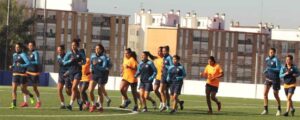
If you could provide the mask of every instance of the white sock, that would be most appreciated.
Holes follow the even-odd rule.
[[[27,103],[28,96],[26,95],[24,95],[23,98],[24,98],[24,102]]]
[[[61,106],[65,106],[65,103],[63,102],[61,102]]]
[[[72,100],[70,100],[70,106],[73,106],[74,101]]]
[[[122,105],[125,104],[125,100],[122,100]]]
[[[102,104],[100,102],[99,104],[99,108],[102,108]]]
[[[40,102],[40,98],[38,97],[36,97],[37,102]]]
[[[161,104],[163,105],[161,106],[166,107],[166,104],[164,103]]]
[[[82,102],[82,100],[81,99],[77,99],[78,104],[81,104]]]
[[[97,102],[100,103],[100,97],[97,97]]]

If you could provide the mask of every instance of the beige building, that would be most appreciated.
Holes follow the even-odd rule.
[[[113,65],[114,65],[111,71],[111,75],[120,75],[120,69],[121,61],[123,57],[124,49],[127,45],[128,28],[128,24],[129,16],[127,15],[108,14],[100,13],[80,12],[72,11],[52,10],[48,10],[48,9],[44,12],[44,9],[37,9],[36,14],[38,19],[33,28],[32,31],[35,35],[35,40],[37,44],[37,49],[39,50],[41,58],[45,55],[43,63],[45,72],[57,72],[58,68],[56,61],[56,56],[55,49],[57,45],[64,44],[70,50],[70,44],[73,39],[81,39],[80,47],[85,49],[88,57],[93,51],[94,47],[97,43],[103,44],[109,56],[112,60]],[[33,15],[33,8],[27,11],[27,15]],[[44,39],[44,27],[46,30],[46,39]],[[46,15],[47,16],[46,21],[44,21],[44,14]],[[47,49],[44,54],[43,48]]]

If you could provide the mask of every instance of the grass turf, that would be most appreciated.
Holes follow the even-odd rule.
[[[11,91],[10,87],[0,86],[0,120],[58,120],[65,120],[69,119],[76,120],[92,120],[96,119],[107,120],[152,120],[160,119],[179,120],[192,120],[199,119],[218,120],[216,119],[225,120],[249,120],[258,119],[262,120],[285,119],[300,119],[300,116],[297,114],[299,110],[300,102],[294,102],[294,106],[296,107],[296,116],[292,117],[290,116],[287,118],[282,116],[278,117],[275,116],[276,111],[277,107],[275,101],[270,101],[269,110],[269,115],[260,115],[263,109],[263,100],[250,99],[230,98],[219,97],[219,99],[222,103],[222,108],[221,112],[216,112],[216,106],[213,102],[214,115],[207,115],[207,109],[205,97],[200,96],[183,95],[179,98],[185,101],[185,106],[184,110],[179,110],[175,115],[171,115],[167,112],[163,112],[161,113],[157,110],[153,110],[151,106],[150,102],[148,102],[148,107],[150,112],[146,113],[142,113],[132,114],[130,110],[123,110],[116,108],[120,105],[121,101],[120,93],[117,91],[109,91],[109,96],[111,96],[112,102],[112,107],[108,108],[104,108],[104,112],[102,113],[97,112],[91,113],[87,111],[79,111],[76,103],[74,106],[73,111],[61,110],[59,109],[60,103],[57,94],[56,88],[50,87],[41,87],[40,90],[42,103],[42,107],[39,109],[34,109],[34,104],[27,108],[23,108],[17,107],[17,109],[12,110],[8,108],[11,102]],[[18,105],[23,99],[22,95],[18,91]],[[286,102],[282,102],[282,111],[285,111]],[[67,105],[69,97],[65,96]],[[154,97],[152,92],[152,96],[159,103],[158,99]],[[29,88],[31,92],[33,92],[31,88]],[[128,93],[130,98],[132,96]],[[129,109],[133,106],[131,104]]]

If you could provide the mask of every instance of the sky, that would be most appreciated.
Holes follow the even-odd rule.
[[[133,23],[132,19],[135,12],[137,12],[142,8],[147,9],[145,10],[151,9],[153,13],[164,13],[168,12],[172,9],[181,11],[181,15],[184,15],[188,12],[195,11],[198,16],[208,16],[210,17],[217,13],[226,13],[227,28],[230,21],[239,21],[241,25],[247,25],[256,26],[260,21],[270,23],[276,26],[280,24],[280,28],[297,29],[300,25],[300,0],[88,0],[88,8],[90,12],[106,13],[123,14],[131,16],[130,23]]]

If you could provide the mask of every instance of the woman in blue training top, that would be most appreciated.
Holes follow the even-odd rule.
[[[13,109],[16,108],[16,102],[17,104],[16,98],[17,100],[17,86],[20,85],[21,85],[21,89],[22,91],[25,95],[29,95],[29,91],[26,88],[27,81],[26,76],[27,76],[26,71],[26,66],[27,68],[30,64],[30,62],[26,55],[23,51],[23,47],[21,43],[17,43],[16,45],[15,43],[15,52],[13,55],[13,65],[9,68],[12,69],[13,76],[12,81],[12,100],[11,107],[9,108]]]
[[[140,93],[140,97],[142,104],[144,107],[142,111],[142,112],[146,112],[148,111],[146,101],[146,99],[152,102],[154,108],[156,108],[156,103],[149,95],[152,90],[153,92],[153,86],[152,84],[154,79],[155,79],[157,72],[156,68],[155,67],[153,62],[148,59],[149,56],[151,59],[155,59],[155,58],[150,52],[146,51],[144,51],[141,56],[142,61],[140,63],[138,66],[137,73],[136,71],[135,77],[136,79],[139,75],[140,77],[140,84],[139,89]]]
[[[286,58],[286,63],[285,65],[281,67],[280,74],[280,78],[283,78],[284,83],[284,87],[285,93],[287,97],[287,107],[286,112],[282,115],[286,116],[290,115],[289,114],[290,111],[293,117],[294,116],[295,110],[293,106],[292,96],[293,96],[295,90],[297,85],[296,84],[296,77],[300,76],[299,75],[299,72],[297,66],[293,64],[293,57],[292,55],[288,55]]]
[[[71,46],[71,50],[67,52],[65,56],[64,57],[63,61],[63,65],[69,65],[68,76],[69,78],[72,82],[72,93],[70,103],[67,107],[68,110],[72,110],[72,108],[75,98],[77,98],[77,101],[79,106],[79,110],[82,111],[82,106],[83,104],[80,98],[79,90],[78,89],[78,85],[81,79],[82,75],[82,70],[81,72],[82,65],[84,65],[86,61],[86,59],[84,55],[83,55],[81,51],[79,51],[79,43],[77,40],[73,40]]]
[[[173,58],[173,62],[174,64],[169,67],[168,70],[168,75],[167,80],[170,84],[170,93],[173,105],[172,104],[172,109],[170,113],[172,114],[176,112],[177,107],[177,103],[179,103],[180,102],[178,97],[181,93],[181,91],[183,83],[183,79],[185,78],[186,74],[186,72],[184,68],[185,67],[180,64],[180,57],[178,55],[174,55]]]
[[[103,92],[104,86],[107,82],[106,78],[106,74],[107,60],[105,53],[104,55],[105,50],[102,44],[97,44],[95,48],[95,53],[91,55],[90,62],[91,60],[90,68],[92,72],[92,81],[90,82],[89,89],[90,98],[92,105],[90,109],[90,112],[94,112],[96,108],[96,103],[94,95],[94,90],[96,85],[98,85],[98,94],[100,98],[99,109],[100,112],[104,111],[103,110]]]

